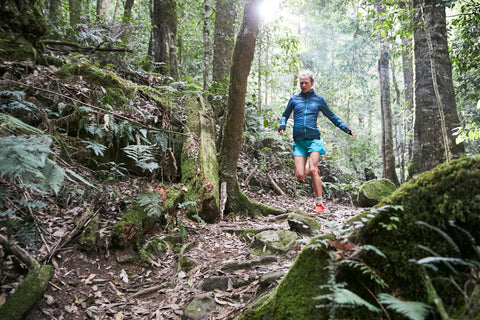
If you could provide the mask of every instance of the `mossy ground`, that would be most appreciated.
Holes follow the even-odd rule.
[[[85,60],[80,59],[79,61],[74,61],[64,64],[57,73],[58,76],[64,78],[69,78],[75,76],[82,76],[84,80],[92,84],[96,84],[102,86],[106,91],[105,95],[101,98],[103,105],[107,105],[121,107],[127,105],[127,100],[135,98],[136,89],[132,86],[128,86],[125,81],[112,72],[106,71]]]

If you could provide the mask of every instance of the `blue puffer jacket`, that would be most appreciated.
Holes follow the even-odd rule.
[[[295,141],[300,140],[305,140],[320,139],[320,133],[317,127],[317,119],[320,111],[335,125],[342,130],[347,133],[350,131],[346,124],[331,111],[322,97],[315,94],[313,89],[306,93],[302,92],[291,97],[280,121],[280,130],[285,130],[287,121],[293,110],[294,114],[294,118],[293,137]]]

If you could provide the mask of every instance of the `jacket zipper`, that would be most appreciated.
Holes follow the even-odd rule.
[[[307,138],[307,113],[309,97],[307,94],[305,109],[304,112],[304,138]]]

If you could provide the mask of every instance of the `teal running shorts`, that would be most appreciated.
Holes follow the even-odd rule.
[[[320,139],[306,140],[300,140],[294,141],[293,146],[293,157],[297,156],[306,157],[312,152],[319,152],[320,156],[326,153],[321,137]]]

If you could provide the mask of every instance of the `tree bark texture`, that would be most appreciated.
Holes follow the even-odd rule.
[[[131,19],[131,15],[134,2],[134,0],[127,0],[125,1],[124,10],[124,21],[129,21]]]
[[[186,138],[183,145],[181,171],[182,169],[182,183],[186,186],[187,190],[184,196],[186,201],[193,201],[196,205],[187,207],[187,214],[190,216],[197,214],[205,221],[210,223],[219,220],[220,216],[220,194],[218,170],[217,152],[215,144],[215,128],[213,118],[213,112],[210,105],[200,96],[186,98],[185,104],[185,108],[188,118],[185,128]]]
[[[243,137],[245,122],[245,102],[247,82],[254,54],[256,38],[258,33],[258,26],[260,17],[258,8],[263,0],[249,0],[245,6],[244,15],[242,25],[238,34],[233,54],[228,101],[223,130],[223,137],[220,152],[220,182],[227,182],[227,198],[226,209],[228,213],[240,213],[254,216],[262,214],[278,214],[282,211],[273,209],[263,205],[253,203],[241,192],[237,177],[237,165],[243,141]]]
[[[178,19],[177,20],[176,4],[176,0],[153,0],[152,23],[151,49],[155,62],[159,64],[158,69],[160,73],[176,78],[178,75],[178,66],[176,54],[176,39]]]
[[[62,19],[62,1],[60,0],[51,0],[48,2],[48,6],[47,15],[49,20],[52,25],[57,26],[61,23]]]
[[[203,71],[203,90],[207,90],[209,86],[210,74],[211,67],[210,62],[210,49],[211,51],[210,44],[210,0],[204,0],[204,14],[205,12],[204,21],[203,35],[204,39],[204,48]]]
[[[108,21],[109,13],[111,6],[111,0],[97,0],[97,5],[96,9],[97,21],[106,22]]]
[[[229,76],[232,62],[232,56],[235,40],[235,25],[237,14],[236,1],[232,0],[216,0],[216,16],[215,20],[214,43],[213,61],[212,80],[215,82],[226,82]]]
[[[412,163],[409,169],[409,174],[414,175],[431,169],[443,162],[459,156],[464,152],[464,146],[456,144],[452,131],[459,123],[452,78],[452,69],[448,51],[445,9],[440,0],[414,0],[415,11],[414,22],[414,74],[415,78],[414,89],[415,116],[414,123],[414,139]]]
[[[83,4],[82,0],[69,0],[69,5],[70,25],[73,26],[82,23],[81,15],[82,15]]]
[[[379,34],[380,44],[380,55],[378,63],[378,69],[380,82],[381,100],[382,130],[382,147],[383,169],[383,176],[391,181],[398,186],[399,184],[398,178],[395,169],[395,161],[393,140],[392,117],[390,94],[389,65],[390,59],[388,45],[382,34]],[[385,3],[376,0],[376,6],[378,18],[381,21],[385,12]]]
[[[42,55],[44,48],[40,41],[47,33],[47,28],[40,2],[32,0],[14,1],[16,0],[5,0],[0,2],[0,38],[3,44],[0,51],[0,60],[21,61],[31,60],[38,61],[43,59]]]

